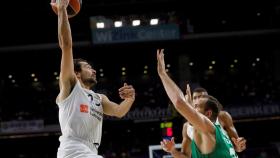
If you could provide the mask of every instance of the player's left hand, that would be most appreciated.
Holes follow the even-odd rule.
[[[134,100],[135,98],[135,90],[132,85],[128,85],[127,83],[124,83],[123,88],[122,86],[119,90],[119,95],[121,99],[130,99]]]

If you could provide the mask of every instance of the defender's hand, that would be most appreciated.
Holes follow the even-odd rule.
[[[246,148],[246,139],[243,137],[238,137],[240,138],[235,139],[237,138],[232,138],[232,142],[234,143],[236,153],[237,152],[241,152],[245,150]]]
[[[171,153],[169,152],[173,152],[171,151],[175,149],[175,144],[174,137],[172,137],[171,140],[163,139],[164,140],[160,142],[161,144],[162,149],[165,151]]]
[[[164,49],[158,49],[157,52],[157,62],[158,60],[157,65],[157,70],[159,75],[163,73],[166,73],[165,66],[164,55],[163,51],[164,53]]]
[[[195,107],[193,105],[192,96],[189,84],[187,84],[186,94],[185,95],[186,103],[193,107]]]

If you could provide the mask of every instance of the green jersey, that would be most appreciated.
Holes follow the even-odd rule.
[[[207,154],[202,154],[196,145],[193,139],[191,145],[192,154],[192,158],[238,158],[238,157],[234,149],[233,145],[230,140],[227,134],[221,129],[220,125],[215,125],[216,144],[214,149],[211,153]]]

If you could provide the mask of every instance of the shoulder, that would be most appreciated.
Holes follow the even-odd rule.
[[[218,117],[218,118],[223,120],[227,119],[231,119],[232,118],[230,114],[226,111],[222,110],[224,111],[220,111]]]
[[[190,123],[186,122],[183,124],[183,128],[182,131],[183,137],[186,137],[187,136],[188,124]]]
[[[99,93],[95,93],[99,96],[100,96],[101,101],[103,105],[106,105],[110,103],[111,102],[108,97],[104,94]]]
[[[189,126],[189,122],[185,122],[183,125],[183,128],[187,128]]]
[[[232,118],[230,114],[226,111],[220,111],[219,116],[218,114],[218,119],[220,123],[222,126],[223,127],[229,124],[232,124],[233,120],[232,122]]]
[[[187,130],[188,130],[188,129],[193,127],[189,122],[185,122],[183,126],[184,129]]]
[[[187,134],[189,130],[193,130],[191,128],[192,126],[188,123],[190,122],[186,122],[185,124],[184,122],[183,129],[183,133]]]
[[[102,101],[103,99],[107,99],[109,98],[105,95],[100,93],[96,93],[97,95],[101,97]]]
[[[59,83],[60,90],[58,96],[56,98],[56,102],[59,103],[63,101],[68,98],[72,94],[74,90],[78,89],[79,86],[81,90],[82,89],[80,85],[78,80],[76,79],[72,79],[74,80],[69,80],[68,82],[64,82],[60,80]]]

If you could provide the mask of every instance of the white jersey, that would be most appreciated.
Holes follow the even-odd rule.
[[[187,134],[190,139],[193,140],[193,130],[194,132],[193,126],[188,123],[187,126]]]
[[[190,139],[193,140],[193,130],[194,132],[193,126],[188,123],[187,128],[187,134]],[[219,121],[217,117],[215,124],[218,125],[222,126],[221,125]],[[224,134],[228,134],[227,133],[222,127],[221,129]]]
[[[103,158],[97,155],[97,150],[100,144],[101,140],[102,131],[103,115],[103,108],[101,104],[101,95],[89,90],[82,88],[80,82],[77,80],[76,84],[73,89],[69,96],[64,100],[60,102],[57,102],[59,109],[59,118],[60,126],[62,134],[59,139],[60,143],[57,155],[58,158]]]

